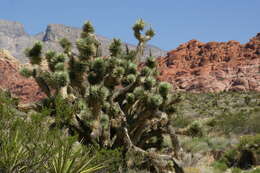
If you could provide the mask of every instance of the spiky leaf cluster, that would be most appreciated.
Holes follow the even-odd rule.
[[[166,82],[161,82],[159,86],[159,92],[162,97],[166,98],[167,96],[167,94],[168,96],[172,87],[171,84],[170,84]]]
[[[32,76],[33,76],[33,71],[31,69],[24,67],[20,70],[20,74],[25,77],[28,78]]]
[[[163,102],[163,98],[159,95],[157,94],[153,94],[155,95],[149,95],[147,101],[147,105],[149,108],[149,109],[153,110],[159,108],[159,107],[162,103]]]
[[[95,31],[94,27],[93,26],[90,21],[86,21],[88,22],[85,22],[82,28],[82,30],[81,37],[84,38],[89,36],[89,35],[94,33]]]
[[[56,71],[63,71],[64,69],[64,64],[66,60],[66,55],[64,54],[57,54],[56,52],[52,51],[48,51],[45,55],[46,59],[48,63],[49,70],[53,72]]]
[[[97,44],[98,44],[96,40],[93,38],[91,37],[93,36],[87,36],[89,37],[82,38],[78,40],[77,41],[77,47],[80,53],[80,56],[79,57],[83,60],[87,60],[96,55],[97,51]]]
[[[104,59],[102,58],[96,58],[96,59],[90,62],[90,68],[88,76],[88,80],[90,84],[94,85],[100,83],[103,79],[105,75],[106,71],[106,63]]]
[[[67,53],[71,52],[72,46],[72,44],[68,39],[64,38],[62,39],[61,39],[59,43],[60,43],[61,47],[63,48],[65,53]]]
[[[55,72],[53,75],[53,79],[55,86],[59,87],[58,88],[66,86],[68,83],[69,82],[68,75],[66,72],[58,71],[59,72]]]
[[[42,43],[40,42],[36,42],[34,46],[31,48],[26,49],[25,52],[26,55],[29,59],[31,64],[34,65],[40,65],[42,61],[42,56],[41,58],[42,50]]]
[[[135,24],[132,29],[133,29],[135,38],[139,41],[137,48],[138,52],[137,57],[138,62],[140,62],[141,58],[144,54],[144,50],[146,43],[154,37],[155,33],[153,29],[151,27],[145,31],[144,31],[147,25],[142,19],[139,19]],[[145,32],[144,34],[141,32]]]
[[[110,53],[111,51],[111,56],[112,56],[116,57],[120,55],[122,51],[121,44],[122,46],[121,41],[120,39],[113,39],[113,41],[110,46],[109,49]]]
[[[89,89],[89,94],[88,96],[89,102],[97,103],[98,102],[103,103],[107,98],[109,94],[109,92],[107,88],[105,87],[95,86],[91,86]]]

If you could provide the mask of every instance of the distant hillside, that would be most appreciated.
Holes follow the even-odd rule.
[[[35,35],[30,35],[25,32],[23,25],[19,23],[0,19],[0,48],[2,48],[10,51],[12,55],[22,62],[27,62],[27,58],[25,57],[24,52],[25,48],[32,46],[36,41],[42,41],[44,44],[44,50],[53,49],[57,51],[62,51],[58,43],[60,39],[65,37],[74,43],[78,39],[80,35],[81,29],[60,24],[49,24],[46,29],[46,30]],[[157,57],[166,55],[166,52],[155,46],[148,45],[145,51],[145,55],[148,56],[151,50],[152,54]],[[102,36],[97,35],[97,39],[101,42],[102,51],[103,55],[109,55],[108,47],[112,40]],[[136,46],[128,44],[130,49],[136,48],[134,47]]]

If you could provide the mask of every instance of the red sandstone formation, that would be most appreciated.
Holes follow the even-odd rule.
[[[175,89],[187,91],[202,92],[233,91],[260,91],[260,33],[247,43],[242,45],[238,42],[234,41],[224,42],[215,42],[203,43],[196,40],[192,40],[187,43],[180,45],[177,49],[170,51],[166,57],[159,58],[159,67],[161,72],[160,79],[172,83]]]
[[[19,72],[19,68],[21,65],[15,58],[11,56],[9,52],[5,50],[0,50],[0,88],[6,89],[10,91],[14,96],[19,98],[22,103],[28,103],[36,101],[44,97],[44,95],[40,90],[36,83],[35,83],[33,79],[27,79],[20,75]]]

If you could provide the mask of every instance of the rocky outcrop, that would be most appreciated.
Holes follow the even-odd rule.
[[[25,31],[24,32],[24,28],[23,25],[17,22],[15,22],[4,20],[0,20],[0,33],[1,33],[9,37],[18,37],[22,36],[27,35]]]
[[[0,48],[2,48],[10,51],[13,56],[23,63],[28,61],[27,57],[25,57],[24,52],[25,49],[32,46],[36,41],[42,41],[44,44],[44,49],[45,51],[50,49],[58,51],[62,51],[60,46],[58,42],[60,39],[65,37],[74,43],[76,42],[80,35],[81,29],[60,24],[52,24],[48,25],[45,31],[35,35],[30,35],[25,32],[23,25],[17,22],[12,22],[0,19]],[[111,43],[111,39],[110,39],[97,35],[97,39],[99,40],[101,44],[102,52],[104,56],[109,54],[108,47]],[[149,55],[151,49],[152,54],[157,57],[158,56],[165,56],[166,52],[154,46],[148,45],[145,51],[145,55]],[[134,49],[136,46],[128,44],[130,49]],[[76,51],[75,44],[74,44],[74,51]]]
[[[260,91],[260,33],[245,44],[241,44],[235,41],[223,42],[215,42],[203,43],[196,40],[192,40],[187,43],[180,45],[177,49],[170,51],[166,57],[160,58],[158,60],[161,73],[160,80],[164,80],[169,82],[178,90],[201,92],[231,91]]]
[[[33,79],[29,79],[25,78],[19,74],[19,69],[21,66],[20,62],[15,58],[6,50],[0,49],[0,88],[7,90],[9,90],[13,95],[14,96],[19,98],[22,103],[28,103],[36,101],[44,97],[44,94],[42,93]]]
[[[14,22],[3,20],[0,19],[0,48],[5,49],[11,52],[12,55],[20,61],[23,62],[27,62],[27,59],[24,54],[24,50],[28,47],[34,45],[32,44],[38,40],[39,39],[34,38],[34,37],[27,34],[24,30],[24,29],[23,25],[17,22]]]

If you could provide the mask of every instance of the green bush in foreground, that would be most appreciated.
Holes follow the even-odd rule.
[[[81,172],[89,173],[98,170],[107,165],[95,158],[97,153],[81,145],[77,145],[75,138],[68,137],[61,131],[57,129],[48,130],[49,119],[46,115],[48,111],[37,113],[32,113],[27,115],[17,110],[17,104],[16,100],[12,99],[8,93],[0,91],[0,168],[0,172],[7,173],[60,173],[71,173]]]

